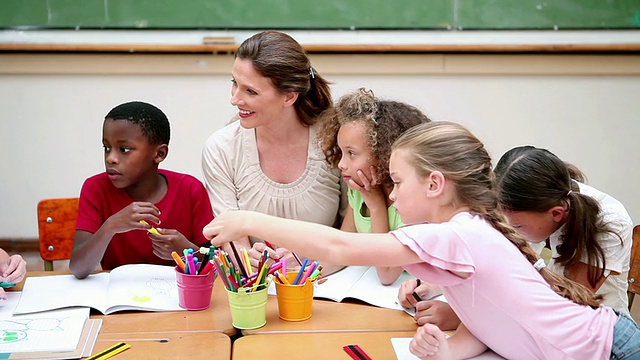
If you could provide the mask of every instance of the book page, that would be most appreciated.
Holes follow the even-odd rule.
[[[18,303],[21,296],[20,292],[10,292],[8,301],[4,302],[0,310],[0,348],[2,353],[41,352],[57,352],[70,351],[76,349],[82,334],[85,322],[89,317],[89,308],[72,308],[60,310],[55,310],[23,315],[12,315],[13,309]]]
[[[340,302],[346,297],[347,297],[350,290],[363,275],[367,271],[369,267],[365,266],[348,266],[335,273],[317,280],[314,285],[314,298],[325,298]]]
[[[100,273],[96,274],[90,274],[86,279],[78,279],[71,275],[58,275],[34,277],[27,277],[23,289],[21,298],[13,313],[20,314],[29,313],[75,306],[84,306],[93,308],[104,313],[106,306],[106,291],[109,279],[109,273]]]
[[[143,264],[131,264],[118,267],[111,271],[107,294],[109,307],[105,314],[123,310],[164,311],[173,311],[186,310],[179,306],[177,285],[174,267],[170,266]]]
[[[345,297],[355,298],[363,301],[375,306],[391,309],[404,310],[404,308],[398,304],[398,293],[401,283],[415,277],[405,272],[392,284],[387,286],[381,284],[375,267],[369,267],[356,283],[349,289]]]

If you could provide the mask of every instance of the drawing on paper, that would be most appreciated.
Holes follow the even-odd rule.
[[[0,344],[11,343],[19,341],[28,340],[31,332],[65,331],[64,330],[61,323],[69,317],[62,318],[49,318],[23,319],[15,318],[7,320],[0,320]]]

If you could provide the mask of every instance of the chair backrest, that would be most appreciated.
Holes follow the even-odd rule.
[[[53,271],[53,260],[67,260],[71,258],[71,252],[73,248],[76,222],[78,214],[78,198],[61,198],[59,199],[46,199],[39,202],[37,208],[39,236],[39,245],[40,255],[44,262],[44,270],[49,271]]]
[[[633,230],[633,244],[631,254],[630,265],[630,269],[628,275],[628,282],[629,304],[630,308],[635,294],[640,294],[640,225],[636,225]]]

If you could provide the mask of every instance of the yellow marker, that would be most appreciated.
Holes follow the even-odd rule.
[[[285,285],[291,285],[290,283],[285,276],[277,271],[274,272],[274,273],[277,278]]]
[[[107,359],[117,354],[130,348],[131,346],[130,345],[123,342],[119,342],[112,346],[86,359],[87,360],[102,360]]]
[[[248,252],[245,248],[242,248],[241,251],[245,260],[246,269],[249,275],[252,275],[253,273],[253,272]]]
[[[153,234],[160,235],[159,231],[153,227],[152,227],[146,231]],[[140,223],[147,225],[150,225],[144,220],[140,220]]]

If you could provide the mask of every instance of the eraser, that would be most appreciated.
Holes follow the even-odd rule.
[[[231,36],[207,36],[203,37],[203,43],[206,44],[234,44],[235,42],[235,38]]]

